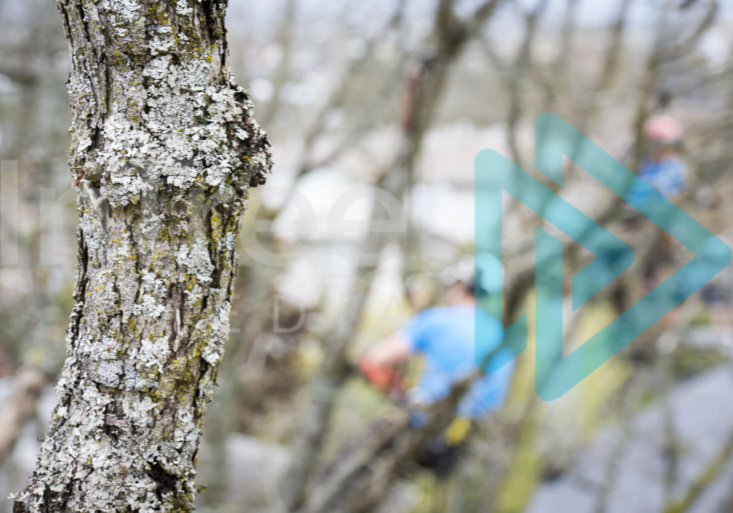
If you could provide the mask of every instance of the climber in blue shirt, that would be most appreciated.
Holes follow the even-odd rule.
[[[477,371],[476,362],[484,357],[506,359],[502,349],[491,355],[499,346],[503,338],[503,329],[501,323],[476,304],[474,284],[472,280],[468,283],[458,280],[446,290],[447,305],[424,310],[413,316],[401,330],[377,344],[366,353],[360,362],[360,370],[372,383],[381,388],[385,388],[391,378],[390,368],[418,353],[424,357],[423,371],[416,386],[407,393],[412,404],[423,405],[432,403],[448,395],[453,385]],[[511,380],[513,365],[510,361],[494,372],[488,373],[474,380],[458,407],[457,413],[461,418],[474,419],[481,417],[497,409],[503,402]],[[482,336],[481,347],[487,355],[476,355],[476,331]]]
[[[667,198],[671,198],[681,193],[686,189],[687,173],[687,167],[677,156],[677,146],[683,135],[682,125],[672,117],[660,114],[649,119],[645,125],[644,130],[646,138],[651,147],[651,155],[641,163],[637,175],[645,182]],[[639,187],[632,187],[629,199],[636,200],[640,203],[648,200],[649,192],[645,191]]]

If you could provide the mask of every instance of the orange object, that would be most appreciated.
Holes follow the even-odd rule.
[[[367,357],[362,357],[358,364],[359,369],[366,379],[375,387],[382,391],[391,391],[401,388],[401,381],[399,376],[395,370],[390,366],[377,365]]]

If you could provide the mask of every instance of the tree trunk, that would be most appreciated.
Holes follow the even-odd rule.
[[[78,261],[74,308],[67,337],[67,358],[58,387],[59,402],[29,485],[15,497],[14,512],[167,512],[192,510],[195,496],[196,455],[206,403],[210,400],[224,346],[228,338],[230,302],[236,268],[235,242],[249,187],[262,183],[271,166],[267,137],[252,117],[252,105],[247,94],[233,82],[228,69],[224,17],[227,0],[57,0],[71,48],[72,68],[69,87],[73,116],[70,162],[78,195]]]

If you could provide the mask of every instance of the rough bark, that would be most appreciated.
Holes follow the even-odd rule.
[[[268,139],[252,117],[252,105],[246,92],[234,84],[228,69],[224,14],[227,0],[58,0],[72,56],[72,73],[68,84],[73,116],[70,163],[79,201],[78,260],[74,307],[67,336],[67,358],[58,387],[59,402],[29,485],[15,497],[14,512],[174,512],[194,509],[196,459],[203,416],[214,387],[217,370],[228,337],[230,302],[236,268],[235,241],[250,186],[262,183],[271,166]]]

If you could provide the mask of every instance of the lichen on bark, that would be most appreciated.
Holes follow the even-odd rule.
[[[250,187],[263,183],[271,165],[269,142],[253,117],[253,107],[246,92],[235,84],[229,71],[224,19],[226,0],[57,0],[70,46],[72,70],[68,85],[73,117],[70,159],[80,218],[75,303],[67,336],[67,358],[57,389],[59,399],[46,440],[42,443],[37,467],[26,488],[14,496],[14,512],[167,512],[192,510],[195,497],[196,458],[203,416],[215,384],[217,368],[228,336],[230,304],[236,267],[235,240]]]

